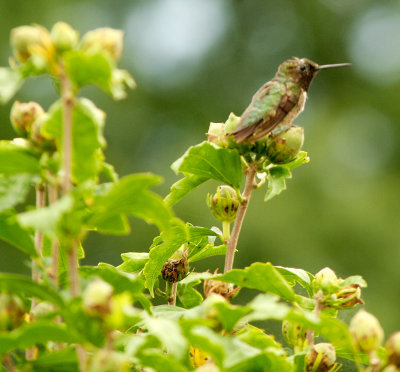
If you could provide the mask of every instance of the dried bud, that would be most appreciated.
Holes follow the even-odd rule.
[[[212,195],[208,193],[207,200],[207,204],[212,213],[217,220],[224,222],[231,222],[235,220],[238,209],[240,204],[237,193],[232,187],[225,185],[221,186],[218,186],[216,194]]]
[[[34,102],[22,103],[18,101],[15,101],[11,109],[10,116],[11,123],[13,127],[17,134],[21,136],[26,137],[31,133],[32,127],[33,122],[45,113],[42,107],[38,103]]]
[[[105,53],[114,61],[118,61],[122,55],[123,47],[123,39],[124,35],[123,31],[105,27],[96,29],[85,34],[82,40],[81,44],[80,49],[90,54],[93,54],[101,52]]]
[[[18,327],[24,322],[24,318],[25,310],[24,305],[21,299],[14,295],[4,293],[0,293],[0,331],[9,331]]]
[[[113,289],[111,285],[104,281],[100,279],[96,279],[89,284],[85,290],[83,294],[83,305],[87,312],[89,313],[101,315],[101,316],[110,313],[110,304],[113,293]]]
[[[131,370],[131,364],[128,358],[122,354],[111,350],[101,349],[94,353],[89,362],[88,372],[127,372]]]
[[[303,325],[299,323],[287,320],[282,321],[282,332],[285,339],[288,345],[292,347],[300,347],[301,350],[306,338],[307,328]]]
[[[77,46],[79,39],[79,33],[75,30],[68,24],[64,22],[58,22],[52,27],[51,34],[51,38],[55,47],[57,51],[63,52],[74,48]]]
[[[52,43],[49,32],[45,28],[35,25],[37,26],[22,26],[12,29],[11,34],[10,41],[17,59],[24,63],[31,57],[33,53],[37,52],[39,50],[50,50]]]
[[[341,309],[348,308],[352,308],[358,304],[362,304],[364,303],[362,299],[361,298],[361,290],[360,285],[356,284],[352,284],[337,292],[337,301],[338,303],[336,307]]]
[[[318,343],[311,348],[306,355],[306,372],[327,372],[331,370],[335,363],[336,357],[335,349],[332,344],[328,343]]]
[[[175,256],[167,261],[164,265],[161,272],[164,280],[174,283],[183,279],[186,277],[189,271],[188,255],[187,251],[183,251],[179,250]]]
[[[387,341],[385,347],[387,351],[387,353],[388,361],[393,364],[399,367],[400,367],[400,331],[399,331],[392,334]]]
[[[290,128],[277,134],[272,134],[268,136],[267,141],[267,156],[269,160],[273,163],[278,164],[283,164],[288,163],[294,159],[301,149],[304,141],[304,131],[302,127],[292,126]]]
[[[368,353],[376,350],[381,344],[383,340],[384,334],[383,330],[376,317],[362,309],[357,312],[357,313],[352,319],[349,326],[349,331],[353,339],[355,345],[357,349],[363,352]]]
[[[238,294],[241,288],[239,287],[233,288],[231,284],[215,280],[204,280],[203,289],[205,297],[207,298],[213,295],[213,294],[217,294],[229,301]],[[218,269],[216,269],[214,273],[214,275],[218,275]]]
[[[315,292],[316,291],[321,290],[326,294],[332,293],[336,292],[338,288],[339,280],[336,275],[334,271],[327,267],[318,272],[315,276],[312,283]]]

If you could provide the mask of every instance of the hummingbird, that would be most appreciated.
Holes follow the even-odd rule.
[[[288,128],[296,117],[303,111],[305,104],[308,90],[313,79],[320,70],[332,68],[351,66],[350,63],[333,64],[323,65],[320,66],[316,63],[306,58],[296,58],[287,60],[280,65],[273,79],[264,84],[254,95],[251,102],[240,117],[240,120],[230,135],[234,136],[236,142],[252,143],[264,137],[268,134],[273,131],[277,133]]]

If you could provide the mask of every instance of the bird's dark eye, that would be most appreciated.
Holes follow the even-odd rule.
[[[300,67],[300,69],[303,73],[306,69],[306,65],[305,67],[304,65]]]

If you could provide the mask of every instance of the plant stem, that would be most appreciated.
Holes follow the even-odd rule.
[[[52,243],[52,259],[51,276],[56,287],[58,287],[58,272],[59,250],[59,243],[57,239],[54,239]],[[58,191],[56,187],[50,184],[48,188],[49,192],[49,203],[50,205],[55,203],[58,199]]]
[[[44,183],[40,183],[35,186],[36,194],[36,208],[39,209],[45,207],[46,201],[46,191]],[[34,240],[35,248],[39,256],[37,259],[40,260],[42,255],[43,243],[43,234],[36,230]],[[37,268],[37,262],[32,261],[32,280],[37,283],[40,281],[40,277],[39,272]],[[35,352],[35,346],[26,350],[26,360],[33,360]],[[34,298],[32,298],[31,311],[37,306],[37,300]],[[31,319],[34,320],[31,312]]]
[[[313,311],[314,315],[319,316],[319,315],[324,308],[324,306],[321,301],[319,297],[317,297],[316,300],[316,305]],[[314,345],[314,330],[310,329],[308,329],[306,335],[306,339],[309,347]]]
[[[176,305],[177,289],[178,282],[173,282],[171,288],[171,292],[168,298],[168,305]],[[167,283],[169,283],[168,281]]]
[[[225,243],[226,245],[229,240],[230,236],[230,222],[223,221],[223,232],[222,236]]]
[[[3,361],[5,366],[9,372],[17,372],[17,371],[14,365],[12,358],[9,354],[5,354],[3,357]]]
[[[72,131],[73,127],[72,116],[72,112],[74,104],[74,95],[71,87],[71,83],[65,72],[64,66],[61,62],[60,69],[60,75],[61,93],[63,109],[63,168],[64,172],[63,185],[63,193],[66,194],[71,190],[72,186],[71,178],[72,170]],[[79,281],[78,268],[77,249],[78,241],[74,240],[68,251],[68,266],[69,270],[71,295],[75,297],[79,295]]]
[[[244,190],[243,195],[243,200],[239,206],[232,233],[227,243],[227,251],[225,261],[224,273],[231,270],[233,267],[234,256],[237,245],[240,232],[244,218],[250,199],[252,191],[256,187],[255,182],[256,169],[254,165],[250,165],[246,172],[246,181]]]

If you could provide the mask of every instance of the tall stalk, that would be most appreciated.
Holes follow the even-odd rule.
[[[51,277],[56,287],[58,287],[58,272],[59,250],[59,243],[57,239],[54,239],[52,243],[52,256]],[[52,185],[49,184],[48,189],[49,199],[49,203],[50,205],[55,203],[58,199],[58,190],[56,186]]]
[[[230,271],[233,267],[234,257],[241,229],[245,215],[250,199],[253,190],[256,186],[255,180],[256,170],[255,165],[250,165],[246,171],[246,180],[241,202],[239,206],[237,214],[230,238],[228,239],[227,246],[227,250],[225,260],[224,272]]]

